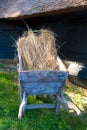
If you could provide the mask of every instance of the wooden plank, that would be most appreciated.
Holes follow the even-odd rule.
[[[63,71],[67,72],[66,66],[65,66],[63,62],[60,58],[61,57],[57,56],[57,63],[59,67],[60,72],[61,71]]]
[[[27,101],[27,97],[25,92],[23,92],[23,98],[19,108],[18,118],[21,119],[23,115],[25,112]]]
[[[31,82],[29,83],[34,82],[32,83],[37,82],[51,82],[49,81],[53,82],[51,81],[55,82],[59,82],[61,79],[61,81],[65,81],[68,75],[68,73],[66,72],[50,70],[34,70],[30,71],[23,71],[19,72],[19,75],[20,81],[27,82]]]
[[[56,97],[56,113],[57,115],[60,110],[60,103],[58,99],[58,95],[59,96],[57,92]]]
[[[46,95],[55,94],[60,91],[63,86],[65,82],[41,82],[37,83],[39,82],[33,83],[27,83],[29,82],[25,83],[21,82],[21,86],[24,91],[29,95],[41,95],[48,94]]]
[[[23,69],[23,65],[21,56],[19,54],[19,67],[18,71],[22,71]],[[21,81],[21,80],[20,79],[20,81]]]
[[[31,104],[26,106],[26,109],[30,109],[43,108],[55,108],[57,106],[54,104],[49,104],[43,103],[45,104]]]
[[[42,94],[40,95],[45,94],[55,94],[60,91],[63,86],[68,75],[68,74],[69,73],[60,71],[44,70],[33,70],[31,71],[23,71],[19,72],[19,75],[20,85],[25,92],[29,95],[38,95]]]

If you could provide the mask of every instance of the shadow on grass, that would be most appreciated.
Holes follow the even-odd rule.
[[[69,111],[61,111],[57,116],[55,113],[55,109],[43,109],[27,110],[24,117],[23,117],[21,121],[19,121],[17,117],[19,104],[20,103],[19,88],[18,84],[17,84],[15,79],[17,78],[17,74],[13,73],[0,73],[0,130],[87,130],[87,113],[83,113],[85,114],[81,117],[77,116],[73,116],[72,113],[67,112]],[[51,99],[50,101],[50,97],[37,97],[37,98],[33,96],[33,97],[29,99],[31,103],[32,102],[36,103],[43,102],[50,102],[55,101],[55,99]]]

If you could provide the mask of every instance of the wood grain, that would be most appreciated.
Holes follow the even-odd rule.
[[[31,104],[26,106],[26,109],[30,109],[43,108],[56,108],[56,105],[55,104],[51,104],[47,103],[48,104],[44,103],[42,104]]]
[[[35,71],[24,72],[26,71],[20,72],[19,71],[19,75],[20,85],[22,89],[23,90],[29,95],[38,95],[42,94],[40,95],[45,94],[55,94],[59,91],[60,91],[63,86],[68,75],[68,73],[66,72],[57,71],[43,70],[33,70]]]
[[[24,83],[23,86],[24,89],[28,95],[42,95],[47,94],[48,95],[55,94],[63,87],[63,83],[59,82],[55,83],[57,82],[49,82],[45,83]]]
[[[48,70],[33,70],[31,71],[20,71],[19,73],[19,77],[21,81],[27,82],[27,81],[31,83],[34,82],[32,83],[37,82],[48,82],[52,81],[57,82],[61,80],[61,81],[65,81],[66,77],[67,79],[68,73],[63,71]]]
[[[23,115],[23,114],[25,111],[25,109],[29,109],[44,108],[56,108],[56,112],[57,114],[60,108],[60,104],[57,99],[57,103],[55,104],[33,104],[27,105],[27,99],[28,95],[47,95],[45,94],[50,95],[52,94],[59,95],[61,91],[62,93],[62,88],[65,82],[67,77],[68,77],[68,75],[67,71],[63,71],[47,70],[37,70],[27,71],[23,71],[22,62],[20,55],[19,58],[19,67],[18,71],[19,75],[20,91],[20,95],[21,103],[19,109],[18,118],[21,119]],[[65,67],[64,70],[66,70]],[[60,64],[61,66],[61,61]]]

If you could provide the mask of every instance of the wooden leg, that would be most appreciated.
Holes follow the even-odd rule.
[[[19,108],[18,119],[21,119],[23,115],[25,112],[27,101],[27,97],[25,92],[23,92],[23,98]]]
[[[57,95],[57,99],[61,107],[62,105],[64,110],[65,109],[67,108],[67,103],[62,99],[60,95]]]
[[[21,86],[21,82],[19,80],[20,84],[20,102],[22,102],[23,96],[23,90]]]
[[[70,101],[68,101],[65,99],[63,91],[61,91],[60,97],[58,94],[58,97],[57,97],[59,101],[63,106],[64,108],[68,108],[74,110],[77,114],[78,115],[82,114],[81,113],[80,109],[72,102]]]
[[[60,110],[60,103],[58,99],[58,93],[56,96],[56,114],[58,114]]]
[[[77,115],[81,115],[81,111],[80,110],[73,102],[67,101],[67,107],[70,109],[74,110],[77,114]]]

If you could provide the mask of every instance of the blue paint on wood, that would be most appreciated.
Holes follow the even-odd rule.
[[[30,71],[23,71],[19,72],[20,81],[22,81],[27,82],[27,81],[31,83],[32,82],[47,82],[50,81],[48,82],[52,81],[56,82],[60,80],[64,81],[67,77],[68,75],[68,73],[63,71],[49,70],[32,70]]]
[[[59,92],[63,86],[65,82],[64,82],[58,81],[60,82],[43,82],[29,83],[22,83],[23,85],[22,84],[24,91],[25,89],[26,94],[31,95],[42,95],[46,94],[49,95],[53,94],[57,94],[57,92]]]
[[[61,71],[49,70],[34,70],[30,71],[23,71],[19,72],[19,77],[21,89],[27,93],[29,95],[36,95],[49,94],[47,95],[52,94],[56,94],[60,91],[64,84],[67,77],[68,77],[68,73],[66,72]]]

